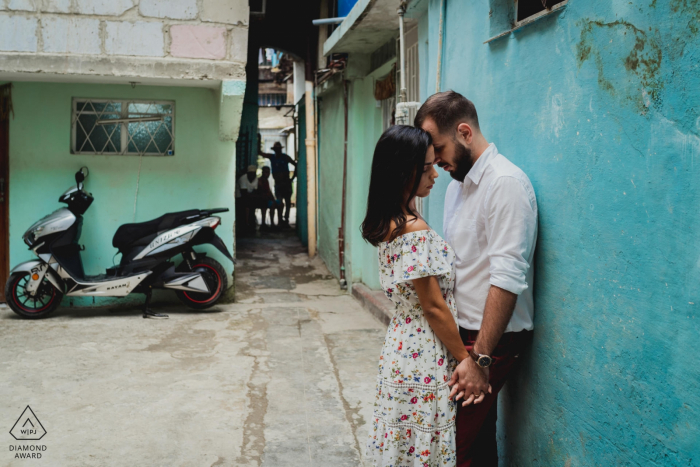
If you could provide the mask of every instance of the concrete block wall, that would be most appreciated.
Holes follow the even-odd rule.
[[[7,72],[70,74],[93,74],[101,76],[137,76],[141,77],[212,80],[240,79],[244,77],[248,31],[249,9],[247,0],[0,0],[0,70]],[[132,60],[148,56],[148,61]]]

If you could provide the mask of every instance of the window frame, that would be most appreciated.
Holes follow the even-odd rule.
[[[174,100],[125,99],[92,98],[84,97],[73,97],[71,107],[71,132],[70,153],[76,155],[132,156],[171,157],[175,155],[175,129],[176,121],[175,117],[176,109]],[[77,140],[78,111],[77,108],[78,104],[83,102],[98,103],[121,103],[121,113],[119,119],[115,119],[121,126],[120,143],[121,147],[121,151],[117,152],[104,152],[80,151],[76,148]],[[147,152],[129,152],[129,134],[128,127],[130,122],[138,122],[138,118],[129,118],[129,104],[142,104],[169,105],[173,111],[168,115],[172,120],[171,143],[170,148],[161,153]],[[90,142],[92,148],[96,149]]]
[[[512,27],[498,34],[489,38],[482,43],[487,44],[498,39],[505,37],[518,30],[541,19],[560,12],[564,10],[569,5],[569,0],[564,0],[556,4],[550,9],[546,9],[534,15],[528,17],[520,21],[517,21],[517,9],[518,1],[516,0],[514,9],[510,10],[510,14],[515,14],[511,17]]]

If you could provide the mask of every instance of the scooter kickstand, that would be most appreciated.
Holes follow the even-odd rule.
[[[165,319],[169,318],[169,315],[160,313],[156,313],[150,310],[150,304],[152,296],[152,292],[150,288],[146,294],[146,302],[144,308],[143,314],[143,318],[160,319]]]

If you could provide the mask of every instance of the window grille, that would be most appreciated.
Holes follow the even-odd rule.
[[[405,60],[406,76],[407,102],[420,102],[419,66],[418,45],[418,28],[415,26],[404,34],[405,40]],[[412,124],[418,109],[413,107],[409,112],[408,124]],[[400,85],[397,85],[397,101],[399,101],[400,95]],[[397,83],[400,83],[400,69],[397,69]],[[400,41],[396,41],[397,49]]]
[[[396,39],[392,37],[391,39],[374,51],[370,56],[370,72],[375,70],[390,60],[396,57],[397,48]]]
[[[74,98],[72,105],[71,153],[91,155],[129,155],[168,156],[174,155],[174,101],[143,101],[90,99]]]
[[[266,93],[264,94],[259,94],[259,106],[281,106],[286,104],[287,93]]]

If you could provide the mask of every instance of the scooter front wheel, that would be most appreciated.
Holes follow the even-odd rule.
[[[36,319],[45,317],[51,313],[60,305],[63,295],[45,276],[40,284],[35,295],[31,296],[26,289],[30,281],[30,272],[26,271],[21,271],[11,275],[6,284],[5,289],[5,295],[7,303],[12,310],[19,315],[25,318]]]
[[[217,261],[208,257],[204,257],[193,262],[191,270],[201,274],[209,289],[208,293],[185,291],[177,291],[177,295],[181,302],[193,309],[205,309],[211,307],[216,303],[227,288],[227,275],[222,265]],[[184,269],[178,268],[181,272]]]

